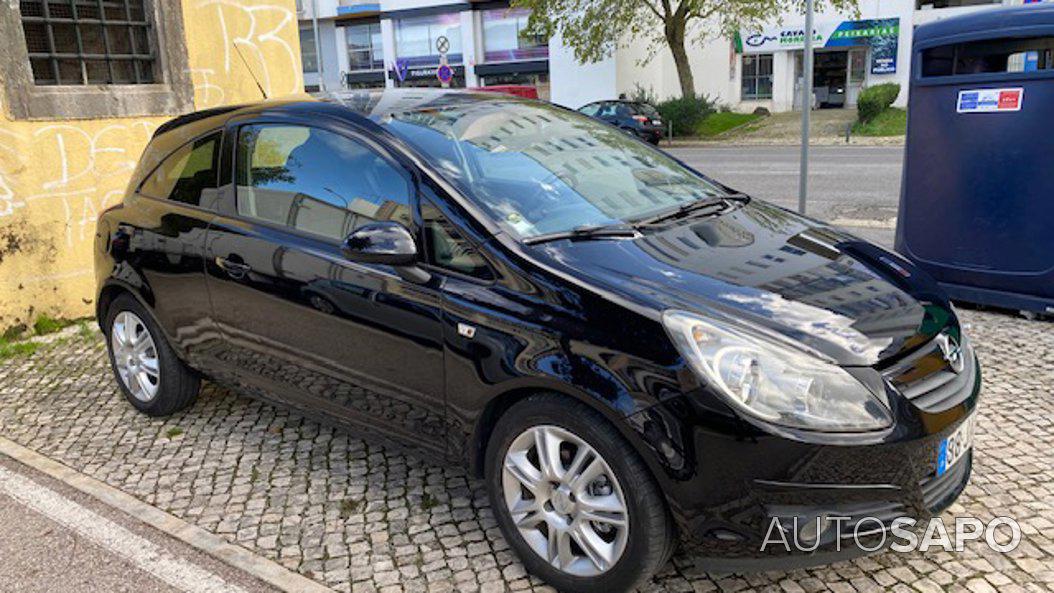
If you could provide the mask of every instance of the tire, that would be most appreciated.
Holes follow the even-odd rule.
[[[200,380],[176,355],[168,343],[153,317],[141,303],[128,293],[122,293],[114,299],[107,311],[103,326],[106,339],[107,350],[114,376],[125,398],[139,411],[150,416],[166,416],[186,408],[193,404],[200,389]],[[132,366],[128,357],[136,358]],[[124,361],[119,365],[119,357]]]
[[[562,592],[615,593],[634,590],[666,563],[675,545],[673,526],[662,493],[637,453],[602,415],[576,400],[553,394],[537,394],[517,403],[499,418],[486,450],[485,476],[492,508],[503,535],[529,571]],[[577,474],[582,479],[554,486],[539,461],[537,439],[540,434],[543,443],[559,443],[555,449],[564,475]],[[582,509],[602,502],[609,509],[619,507],[612,502],[620,501],[625,512],[596,512],[589,517],[607,517],[598,522],[582,518]],[[550,554],[553,533],[561,534],[569,532],[568,555]],[[578,541],[600,542],[591,556]],[[572,441],[576,438],[602,460],[598,467],[588,451]],[[622,517],[628,531],[614,525]],[[558,525],[557,532],[550,531],[550,525]],[[580,472],[573,471],[576,466],[587,468]],[[585,461],[577,460],[581,452]]]

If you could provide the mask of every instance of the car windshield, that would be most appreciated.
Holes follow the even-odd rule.
[[[611,126],[582,115],[546,103],[493,100],[449,105],[388,115],[379,122],[427,157],[443,176],[509,232],[521,238],[561,232],[583,227],[606,226],[642,219],[698,200],[710,200],[725,194],[724,190],[657,150]]]
[[[635,103],[635,107],[638,113],[645,115],[649,117],[658,118],[659,114],[658,112],[652,105],[644,103]]]

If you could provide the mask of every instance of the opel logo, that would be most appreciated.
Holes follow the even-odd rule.
[[[956,341],[947,334],[943,333],[937,336],[937,342],[944,358],[954,372],[958,373],[963,371],[965,362],[963,350],[961,344]]]

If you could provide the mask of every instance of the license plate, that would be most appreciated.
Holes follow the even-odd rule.
[[[974,419],[972,415],[950,435],[941,442],[938,449],[938,455],[936,475],[940,476],[945,473],[971,449],[973,443],[974,427]]]

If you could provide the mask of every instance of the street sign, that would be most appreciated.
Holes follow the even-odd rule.
[[[436,78],[444,85],[448,85],[454,76],[454,71],[447,63],[439,65],[436,71]]]
[[[447,54],[450,48],[450,43],[449,39],[445,36],[439,36],[436,40],[436,48],[439,54],[443,56]]]

